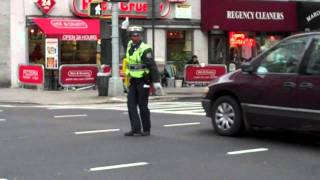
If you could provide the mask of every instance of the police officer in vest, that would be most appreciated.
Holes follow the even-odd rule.
[[[124,136],[149,136],[150,134],[151,123],[150,118],[150,111],[148,107],[148,103],[149,91],[152,84],[156,90],[162,89],[160,82],[160,75],[157,67],[153,57],[153,53],[151,47],[143,42],[142,41],[142,27],[136,26],[130,26],[127,30],[130,40],[128,44],[126,52],[127,64],[126,74],[130,79],[129,91],[127,98],[127,103],[129,115],[131,126],[131,131],[125,133]],[[139,114],[137,109],[139,106]]]

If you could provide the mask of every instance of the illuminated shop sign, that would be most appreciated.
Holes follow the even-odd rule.
[[[151,18],[151,1],[149,0],[130,0],[130,2],[119,2],[118,5],[119,5],[120,17],[141,18]],[[81,17],[88,17],[89,15],[89,4],[92,2],[97,2],[93,0],[71,0],[71,8],[74,14]],[[156,7],[160,8],[159,9],[155,11],[160,13],[157,13],[157,17],[161,17],[163,18],[169,15],[171,10],[170,5],[170,1],[168,0],[157,0],[156,3]],[[101,2],[101,4],[102,16],[107,17],[111,17],[112,11],[112,3],[108,2]]]
[[[246,34],[242,33],[229,32],[229,43],[231,47],[238,46],[247,46],[252,47],[254,46],[256,42],[255,39],[247,37]]]
[[[55,0],[37,0],[36,3],[39,8],[44,14],[48,14],[49,12],[54,6],[56,4]]]

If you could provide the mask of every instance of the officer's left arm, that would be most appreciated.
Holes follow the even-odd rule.
[[[149,70],[150,72],[152,82],[160,82],[160,74],[156,64],[154,58],[151,48],[146,50],[145,50],[142,56],[142,60],[143,62]]]

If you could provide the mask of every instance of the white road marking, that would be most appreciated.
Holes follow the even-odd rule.
[[[185,126],[198,125],[202,123],[199,122],[196,122],[192,123],[188,123],[174,124],[162,125],[165,127],[170,127]]]
[[[77,115],[64,115],[54,116],[54,118],[66,118],[79,117],[85,117],[88,115],[86,114],[79,114]]]
[[[0,110],[0,112],[3,112],[3,110]],[[0,180],[1,180],[1,179],[0,178]]]
[[[13,107],[15,106],[9,105],[0,105],[0,107]]]
[[[124,164],[116,165],[108,166],[100,167],[90,168],[89,171],[93,171],[91,172],[98,171],[110,170],[114,169],[127,168],[131,167],[144,166],[150,164],[146,162],[139,162],[137,163]]]
[[[86,131],[79,132],[75,132],[73,133],[77,135],[86,134],[92,134],[99,133],[112,132],[116,132],[121,130],[119,129],[109,129],[105,130],[100,130]]]
[[[0,178],[0,180],[6,180],[8,179]]]
[[[246,150],[234,151],[226,153],[229,155],[233,155],[244,154],[249,153],[260,152],[267,151],[270,149],[266,148],[259,148],[255,149],[250,149]]]
[[[0,119],[0,122],[5,122],[7,120],[5,119]],[[0,178],[0,180],[1,180],[1,179]]]

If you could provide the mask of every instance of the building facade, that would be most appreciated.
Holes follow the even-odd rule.
[[[11,68],[10,59],[10,1],[4,1],[0,7],[0,19],[1,17],[0,26],[0,32],[1,30],[0,39],[0,87],[5,86],[10,86],[11,73],[10,66]]]
[[[203,31],[208,33],[209,53],[209,63],[214,64],[226,64],[233,63],[239,66],[243,62],[249,61],[260,52],[267,49],[280,40],[294,33],[298,33],[297,22],[297,2],[287,1],[257,1],[235,0],[227,0],[223,1],[217,0],[202,0],[202,27]]]
[[[4,2],[5,6],[1,6],[1,17],[6,21],[1,21],[1,28],[2,32],[0,46],[1,46],[0,57],[0,84],[15,87],[19,86],[17,68],[20,63],[42,64],[45,66],[46,76],[52,76],[56,81],[58,73],[58,67],[62,64],[110,64],[111,50],[110,40],[108,24],[110,24],[110,3],[105,3],[101,5],[101,11],[103,18],[88,16],[90,7],[89,4],[92,0],[22,0],[13,0]],[[144,37],[146,42],[152,46],[154,42],[155,54],[155,59],[161,70],[167,64],[173,63],[179,58],[188,58],[195,54],[199,57],[199,61],[207,63],[208,55],[207,34],[202,31],[200,26],[201,18],[201,1],[197,0],[155,0],[156,8],[154,22],[151,16],[151,0],[131,0],[130,3],[120,3],[120,22],[126,17],[130,17],[130,25],[142,25],[145,30]],[[48,49],[48,43],[55,43],[58,48],[56,52],[52,48]],[[48,56],[48,53],[56,53],[57,62],[53,57]],[[122,47],[120,55],[123,55],[124,50]],[[83,27],[88,27],[84,32]]]

